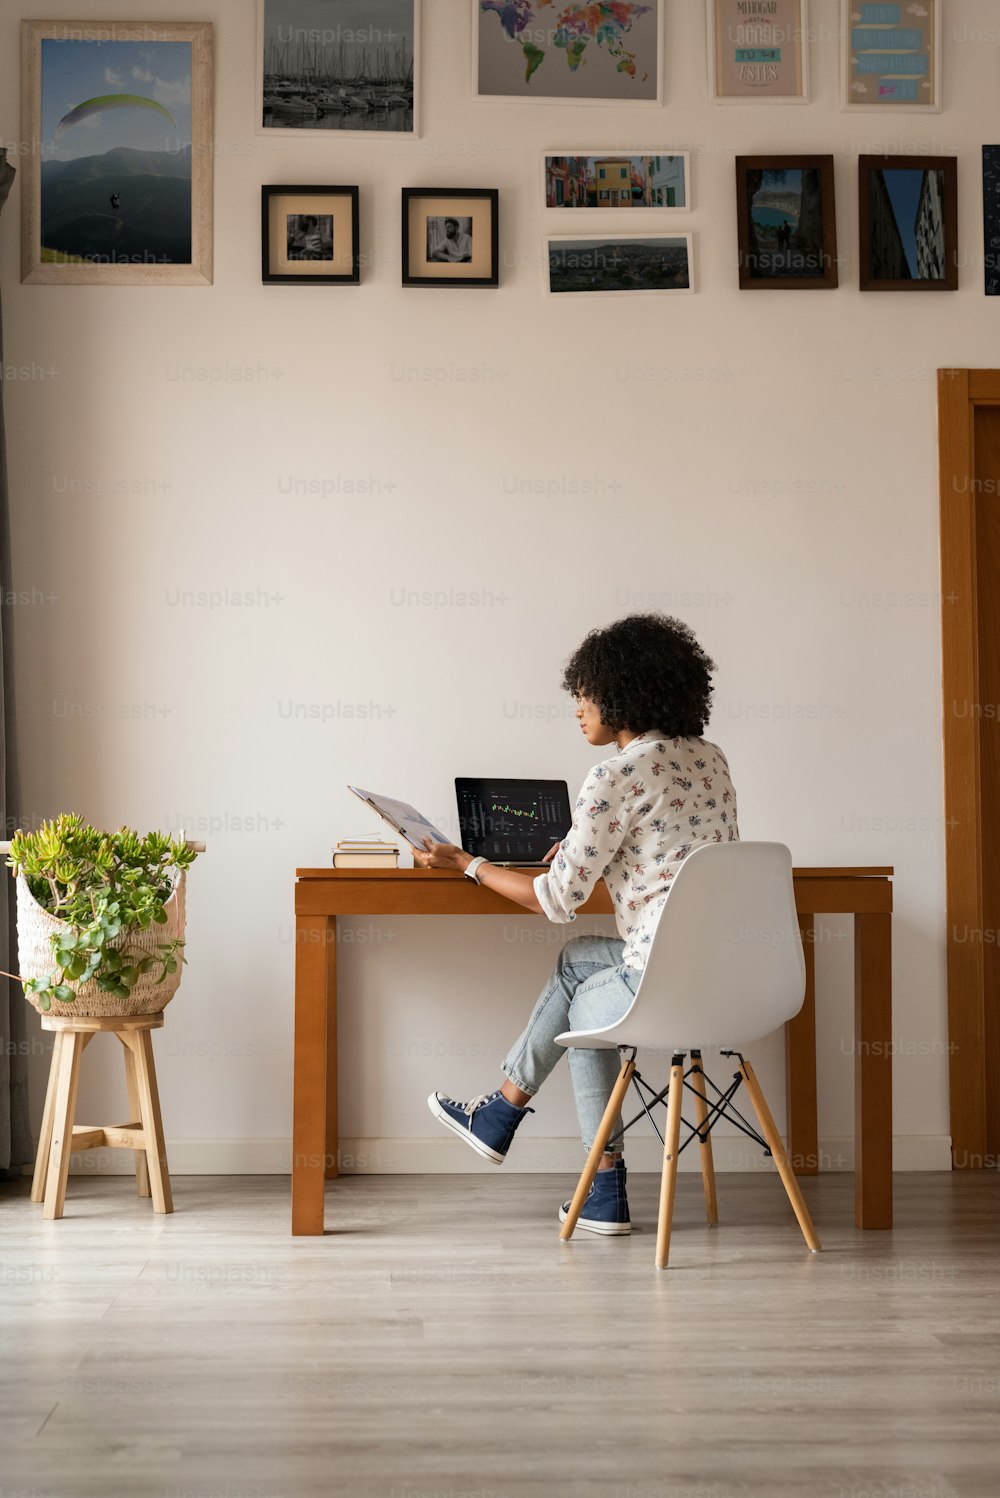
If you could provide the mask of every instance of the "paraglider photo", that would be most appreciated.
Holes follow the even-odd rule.
[[[44,33],[36,39],[38,174],[35,256],[38,265],[56,270],[107,270],[107,279],[140,279],[123,274],[132,267],[146,272],[191,267],[195,259],[195,135],[193,130],[196,41],[191,25],[133,28],[112,25],[68,30],[65,36]]]

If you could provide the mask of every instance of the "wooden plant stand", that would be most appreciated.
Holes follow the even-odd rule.
[[[151,1199],[154,1213],[171,1213],[173,1208],[150,1031],[163,1026],[163,1013],[141,1016],[118,1016],[103,1018],[41,1016],[42,1028],[56,1032],[30,1200],[44,1202],[43,1217],[50,1220],[62,1218],[71,1152],[101,1147],[134,1149],[137,1195]],[[123,1124],[99,1126],[74,1125],[81,1055],[92,1038],[98,1032],[113,1032],[123,1045],[131,1121]]]

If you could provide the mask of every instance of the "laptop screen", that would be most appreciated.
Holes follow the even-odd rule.
[[[474,856],[482,856],[497,862],[540,863],[552,845],[566,836],[572,821],[567,787],[565,781],[548,781],[482,778],[455,778],[463,849]]]

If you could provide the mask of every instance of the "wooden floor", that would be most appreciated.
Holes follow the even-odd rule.
[[[45,1224],[22,1184],[0,1186],[0,1495],[9,1498],[300,1498],[304,1495],[383,1495],[387,1498],[523,1498],[527,1495],[596,1495],[615,1498],[995,1498],[1000,1491],[1000,1179],[994,1174],[897,1176],[897,1229],[863,1234],[852,1228],[852,1177],[828,1176],[804,1183],[825,1251],[808,1254],[774,1176],[720,1176],[720,1228],[704,1227],[699,1179],[681,1176],[670,1271],[654,1271],[656,1178],[634,1177],[630,1194],[638,1229],[629,1240],[559,1242],[555,1210],[571,1185],[561,1176],[496,1176],[352,1177],[330,1185],[325,1239],[291,1239],[287,1178],[177,1178],[174,1216],[155,1219],[126,1179],[71,1178],[65,1220]]]

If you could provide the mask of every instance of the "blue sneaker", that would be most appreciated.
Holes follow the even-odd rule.
[[[577,1223],[577,1227],[603,1235],[623,1235],[631,1233],[631,1224],[626,1192],[627,1173],[624,1161],[617,1161],[613,1169],[598,1171]],[[569,1213],[571,1201],[566,1201],[559,1210],[559,1222],[564,1223]]]
[[[432,1093],[427,1100],[430,1111],[446,1127],[458,1135],[480,1155],[498,1165],[502,1164],[518,1126],[526,1114],[536,1111],[529,1107],[518,1107],[509,1102],[499,1090],[490,1094],[483,1094],[466,1103],[457,1102],[438,1092]]]

